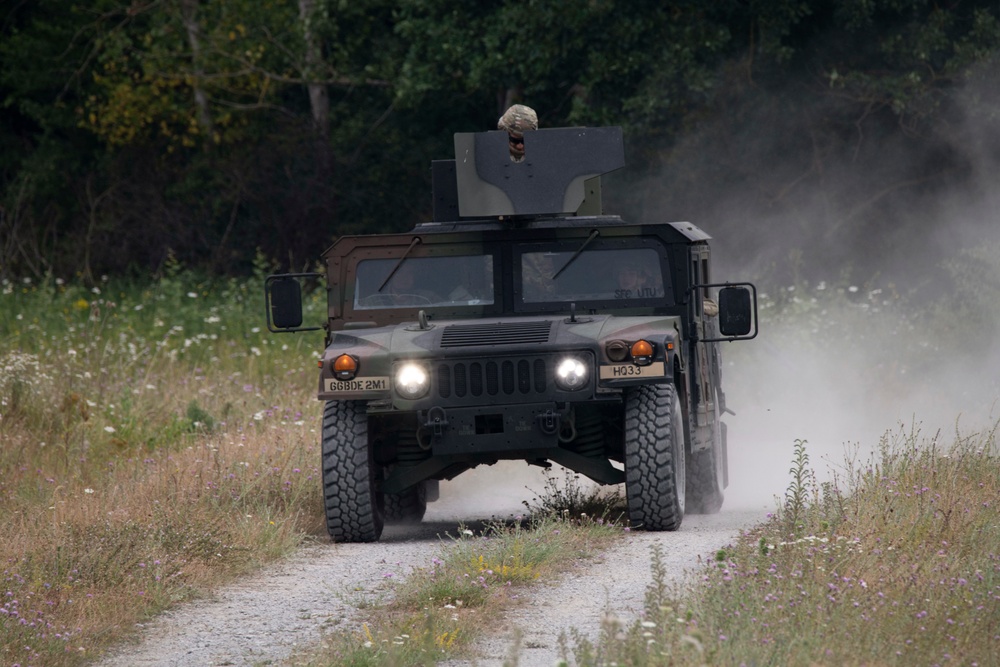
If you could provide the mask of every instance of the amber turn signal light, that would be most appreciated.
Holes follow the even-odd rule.
[[[652,360],[654,349],[652,344],[644,340],[640,340],[632,344],[630,352],[634,363],[641,366],[650,364]]]
[[[356,376],[358,368],[358,362],[354,357],[344,354],[337,357],[333,363],[333,373],[336,378],[340,380],[348,380],[352,379]]]

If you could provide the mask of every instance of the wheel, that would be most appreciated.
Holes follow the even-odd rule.
[[[713,514],[720,511],[724,501],[725,475],[725,458],[723,452],[722,424],[720,420],[718,397],[716,397],[713,427],[713,443],[711,448],[693,453],[687,458],[687,511],[696,514]]]
[[[657,531],[671,531],[680,528],[685,508],[685,449],[683,419],[675,387],[671,385],[643,385],[630,390],[626,395],[625,408],[625,457],[626,495],[631,522],[646,530]]]
[[[408,524],[414,524],[422,522],[427,506],[426,482],[421,482],[400,494],[384,494],[384,512],[386,522]]]
[[[328,533],[335,542],[371,542],[379,539],[384,525],[384,510],[383,495],[375,490],[381,471],[372,459],[372,449],[369,445],[368,426],[365,403],[353,401],[329,401],[325,407],[322,434],[322,468],[325,511]]]

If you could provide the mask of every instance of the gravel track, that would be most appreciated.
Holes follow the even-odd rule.
[[[290,558],[217,593],[213,598],[187,603],[145,625],[138,644],[127,646],[98,664],[102,667],[186,667],[277,664],[288,659],[294,651],[317,642],[322,629],[359,626],[373,612],[362,607],[390,595],[389,579],[404,577],[413,567],[426,567],[442,550],[446,533],[455,534],[460,521],[469,524],[496,516],[509,516],[523,511],[520,501],[538,492],[544,487],[539,476],[524,477],[524,464],[501,465],[485,471],[476,471],[442,487],[441,501],[430,504],[424,522],[418,526],[387,527],[380,542],[372,544],[311,544]],[[639,615],[650,578],[650,552],[655,543],[661,547],[668,572],[678,580],[698,565],[698,560],[735,539],[740,529],[764,519],[765,510],[724,511],[712,516],[687,516],[679,532],[657,533],[631,532],[622,542],[549,584],[541,584],[522,596],[522,604],[497,622],[495,631],[474,646],[475,660],[454,660],[440,663],[448,667],[501,666],[512,650],[516,630],[521,632],[520,664],[527,666],[554,664],[560,631],[575,628],[596,638],[603,615],[610,613],[628,622]]]

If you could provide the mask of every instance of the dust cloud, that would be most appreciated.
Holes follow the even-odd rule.
[[[443,520],[495,519],[503,520],[530,513],[524,503],[534,504],[544,492],[546,480],[544,469],[537,466],[529,466],[525,461],[501,461],[491,466],[482,465],[451,480],[442,482],[440,488],[440,500],[428,505],[428,517]],[[564,471],[560,466],[552,465],[551,474],[562,483]]]
[[[867,136],[840,146],[828,135],[820,156],[809,128],[793,120],[769,134],[761,129],[773,126],[751,112],[742,126],[727,118],[706,126],[671,149],[667,169],[642,185],[646,195],[641,216],[654,219],[692,220],[714,237],[715,281],[753,280],[761,288],[760,335],[755,340],[724,345],[724,388],[732,415],[727,415],[730,477],[726,508],[768,506],[787,489],[795,440],[803,439],[820,482],[831,479],[848,456],[864,463],[885,435],[915,432],[949,446],[956,435],[992,429],[1000,415],[1000,193],[1000,117],[994,112],[1000,95],[1000,71],[985,68],[970,77],[965,89],[952,96],[946,119],[935,131],[918,137],[883,125],[862,128]],[[696,156],[714,155],[710,166]],[[810,118],[824,117],[824,110],[815,109]]]

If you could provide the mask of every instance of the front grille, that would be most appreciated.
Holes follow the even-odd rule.
[[[434,367],[435,383],[439,397],[444,399],[473,397],[526,396],[545,393],[548,388],[547,361],[539,356],[515,359],[441,362]]]
[[[552,324],[551,320],[526,322],[463,325],[454,325],[446,327],[442,332],[441,347],[446,348],[493,345],[503,345],[548,342]]]

